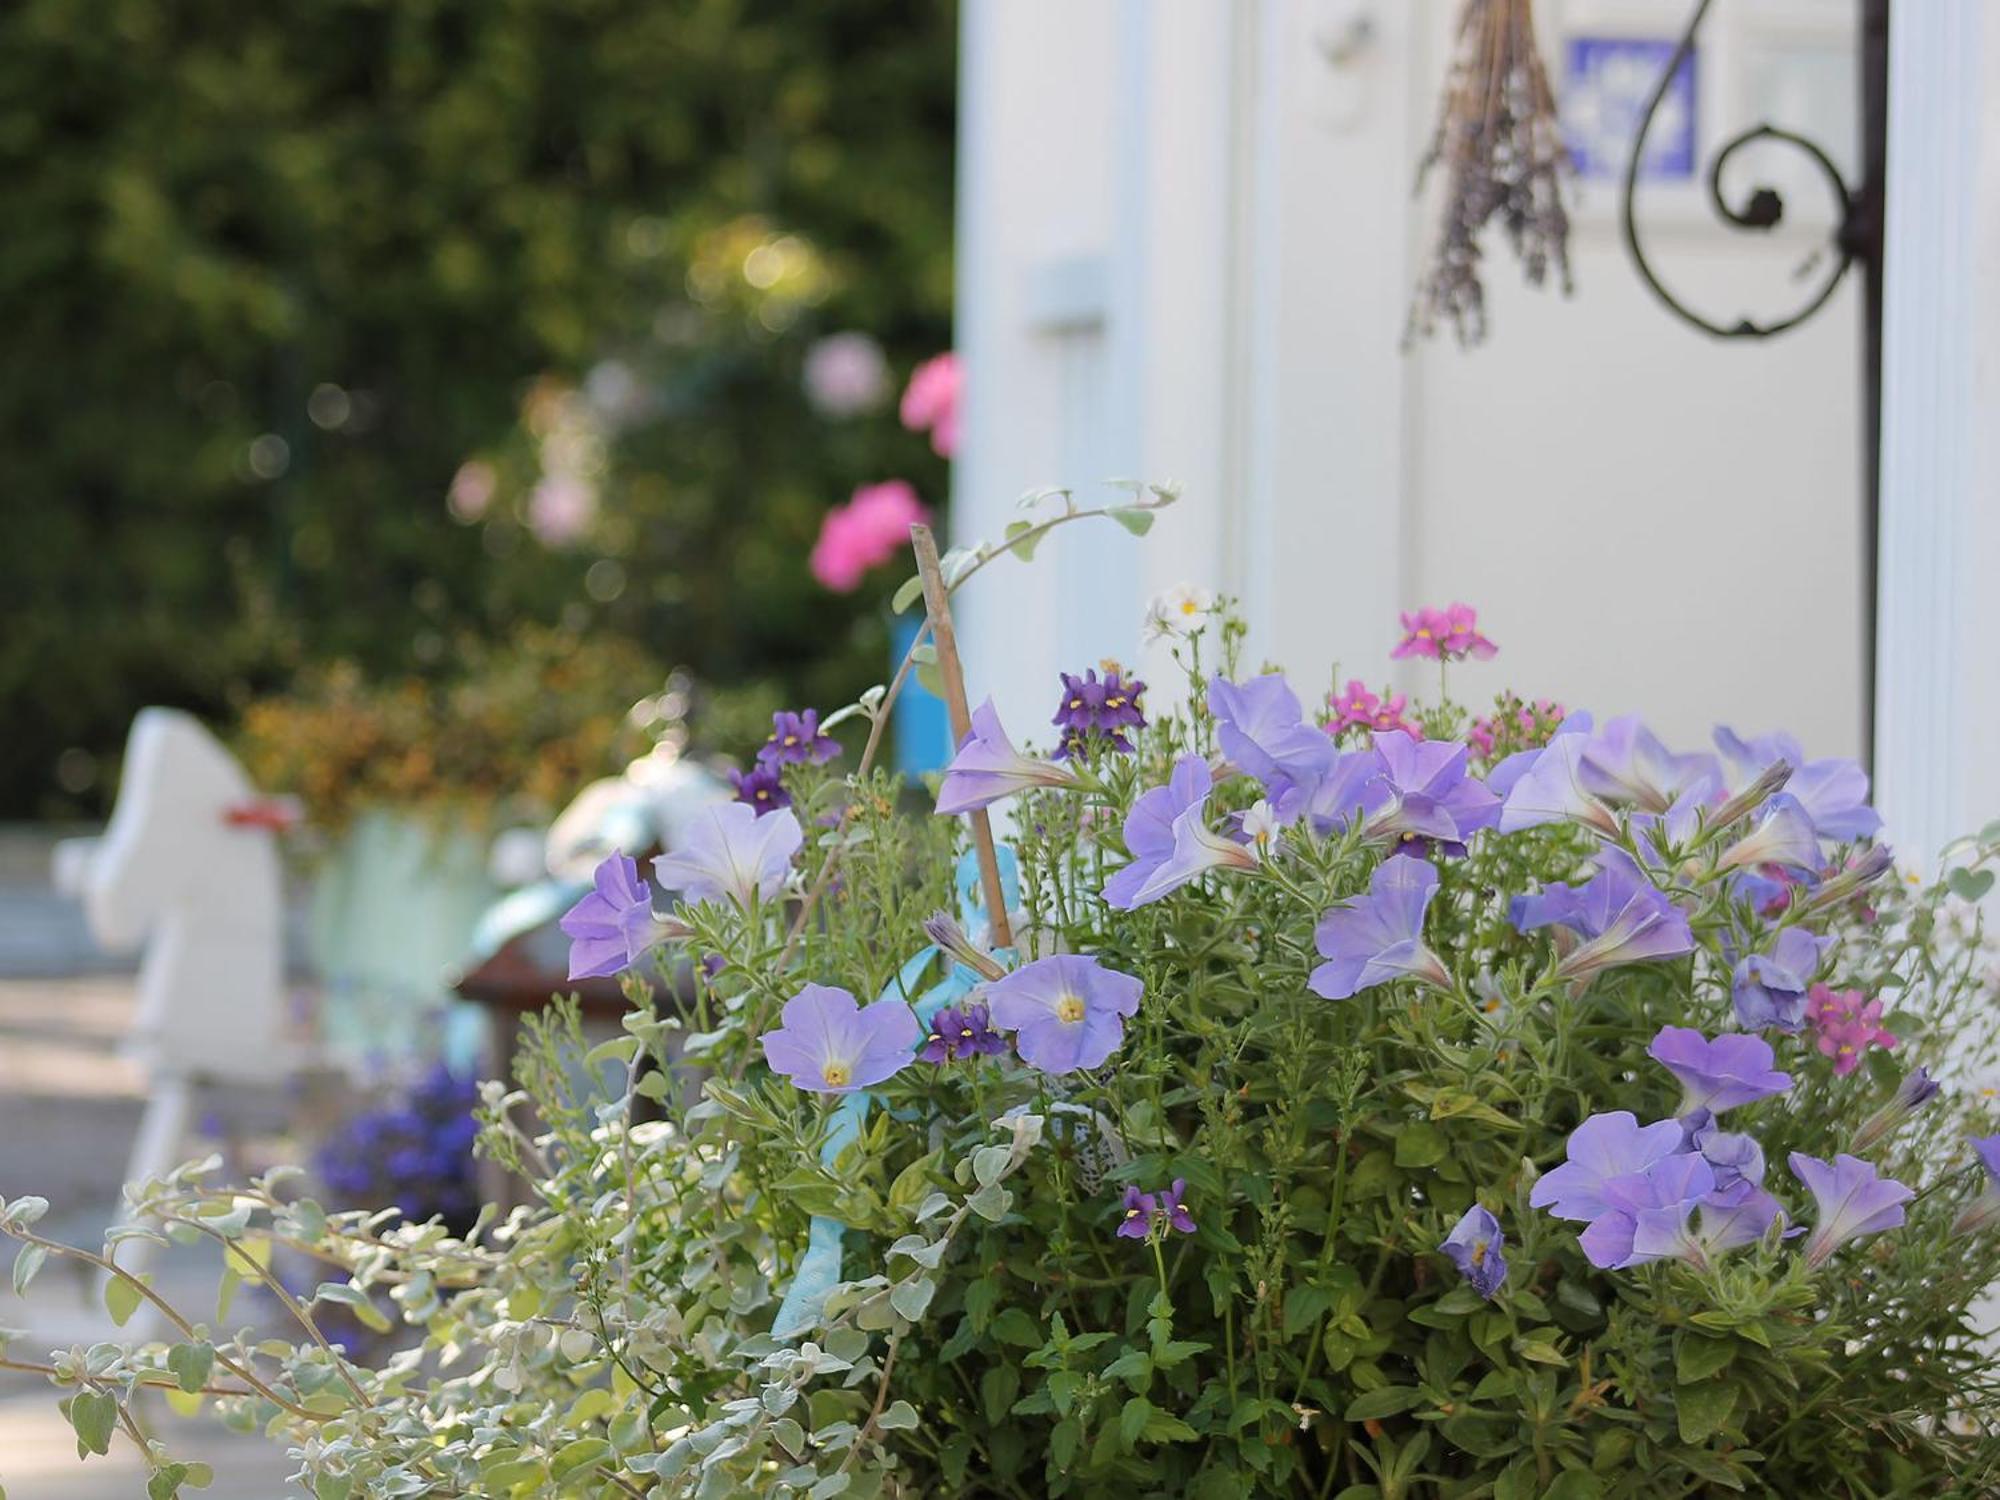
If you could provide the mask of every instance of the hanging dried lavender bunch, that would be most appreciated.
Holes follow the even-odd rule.
[[[1560,175],[1573,167],[1562,140],[1554,97],[1535,42],[1531,0],[1466,0],[1437,130],[1418,170],[1419,191],[1433,166],[1443,162],[1450,177],[1434,261],[1418,286],[1405,344],[1433,333],[1441,320],[1450,322],[1462,346],[1482,342],[1487,326],[1478,237],[1490,220],[1499,219],[1531,285],[1542,285],[1553,263],[1566,293],[1573,289],[1568,252],[1569,219],[1561,201]]]

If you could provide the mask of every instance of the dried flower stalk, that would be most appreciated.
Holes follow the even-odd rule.
[[[1573,288],[1568,251],[1569,219],[1562,202],[1561,176],[1574,168],[1561,135],[1555,100],[1535,39],[1531,0],[1466,0],[1437,129],[1417,172],[1419,191],[1433,166],[1444,164],[1450,178],[1434,260],[1418,286],[1405,344],[1433,333],[1441,322],[1449,322],[1462,346],[1483,342],[1488,327],[1478,239],[1490,221],[1499,219],[1531,285],[1542,286],[1553,264],[1566,294]]]

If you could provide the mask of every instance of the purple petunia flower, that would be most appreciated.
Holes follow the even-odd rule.
[[[1117,1236],[1144,1240],[1150,1236],[1158,1205],[1154,1195],[1142,1192],[1136,1185],[1128,1185],[1124,1190],[1122,1201],[1123,1210],[1117,1232]]]
[[[560,929],[571,938],[568,979],[574,980],[612,975],[624,971],[665,935],[669,928],[653,915],[651,892],[640,875],[635,860],[615,851],[599,864],[594,874],[594,889],[583,897],[559,920]]]
[[[1829,840],[1849,841],[1873,836],[1881,827],[1880,815],[1869,805],[1869,777],[1856,761],[1838,758],[1808,760],[1797,740],[1782,732],[1745,741],[1724,725],[1714,731],[1715,742],[1734,770],[1747,781],[1771,764],[1782,761],[1794,769],[1786,790],[1803,806],[1820,836]]]
[[[1392,798],[1386,807],[1369,819],[1369,836],[1384,839],[1413,852],[1425,852],[1433,842],[1452,854],[1462,854],[1473,833],[1493,825],[1498,816],[1500,800],[1467,770],[1468,747],[1452,741],[1420,741],[1399,730],[1375,734],[1374,747],[1381,760],[1383,777]]]
[[[1547,746],[1510,755],[1489,773],[1486,784],[1503,798],[1496,825],[1500,832],[1509,833],[1554,822],[1577,821],[1604,835],[1616,836],[1619,830],[1616,816],[1584,785],[1583,758],[1589,743],[1587,715],[1573,715]]]
[[[1380,752],[1373,745],[1341,752],[1316,779],[1297,785],[1282,800],[1278,815],[1286,822],[1302,814],[1308,817],[1315,831],[1325,836],[1339,833],[1358,821],[1366,834],[1374,818],[1391,807],[1397,794],[1388,779],[1387,766]]]
[[[1490,1300],[1495,1297],[1508,1274],[1508,1266],[1504,1256],[1504,1237],[1498,1219],[1483,1206],[1475,1204],[1461,1217],[1438,1248],[1458,1269],[1465,1279],[1481,1297]]]
[[[1314,933],[1319,954],[1328,961],[1313,968],[1308,983],[1311,991],[1328,999],[1346,999],[1364,989],[1408,977],[1448,990],[1452,981],[1442,962],[1422,944],[1421,933],[1426,911],[1440,880],[1434,866],[1422,859],[1387,859],[1372,873],[1368,892],[1326,912]]]
[[[1579,1236],[1579,1244],[1592,1264],[1606,1270],[1684,1255],[1688,1241],[1687,1227],[1690,1213],[1715,1188],[1714,1172],[1704,1157],[1691,1153],[1678,1153],[1661,1158],[1642,1171],[1610,1178],[1601,1187],[1606,1211],[1594,1218]]]
[[[1077,786],[1076,774],[1054,762],[1021,754],[1015,749],[989,699],[971,714],[971,724],[944,776],[935,810],[942,815],[975,811],[1018,792],[1036,787]]]
[[[748,772],[729,771],[738,802],[751,807],[760,814],[790,806],[792,799],[784,787],[777,762],[760,759]]]
[[[1781,792],[1768,799],[1756,824],[1746,835],[1724,851],[1717,864],[1718,870],[1751,869],[1772,865],[1817,875],[1820,863],[1819,841],[1813,822],[1798,799],[1789,792]]]
[[[1016,1033],[1016,1046],[1022,1058],[1040,1071],[1057,1074],[1099,1067],[1122,1042],[1125,1018],[1136,1013],[1143,988],[1139,979],[1102,966],[1094,957],[1060,954],[1027,963],[989,986],[986,991],[993,1024]]]
[[[1805,1023],[1808,1000],[1814,976],[1830,939],[1820,938],[1800,927],[1789,927],[1779,931],[1768,954],[1750,954],[1739,960],[1732,971],[1732,996],[1738,1021],[1746,1030],[1777,1029],[1791,1035],[1800,1031]]]
[[[703,807],[690,818],[687,833],[680,847],[654,859],[655,875],[664,889],[678,891],[688,904],[728,900],[746,909],[755,902],[771,900],[783,891],[793,858],[803,844],[803,833],[793,813],[786,808],[762,816],[746,805],[732,802]]]
[[[1707,1202],[1727,1205],[1739,1202],[1760,1188],[1765,1174],[1765,1158],[1760,1144],[1748,1134],[1723,1132],[1704,1111],[1703,1118],[1688,1132],[1687,1144],[1709,1162],[1715,1178],[1715,1187]],[[1684,1126],[1694,1122],[1683,1120]]]
[[[1138,701],[1147,684],[1136,679],[1127,680],[1117,663],[1105,662],[1102,682],[1095,669],[1087,669],[1081,676],[1062,672],[1063,696],[1052,722],[1061,731],[1058,758],[1069,757],[1093,743],[1108,745],[1113,750],[1129,753],[1134,749],[1127,731],[1145,728],[1146,719]]]
[[[799,712],[781,711],[773,715],[773,731],[757,754],[759,761],[773,766],[788,764],[824,764],[840,755],[840,743],[820,731],[818,710],[808,708]]]
[[[2000,1224],[2000,1134],[1974,1138],[1969,1140],[1987,1176],[1982,1190],[1954,1219],[1952,1233],[1961,1235],[1981,1232]]]
[[[1941,1085],[1928,1074],[1927,1069],[1920,1066],[1905,1074],[1891,1098],[1868,1117],[1858,1129],[1850,1145],[1851,1153],[1858,1156],[1871,1149],[1899,1128],[1940,1092]]]
[[[1593,1114],[1568,1136],[1566,1160],[1534,1182],[1530,1197],[1531,1206],[1546,1208],[1556,1217],[1573,1221],[1593,1221],[1608,1210],[1603,1187],[1613,1179],[1645,1171],[1656,1162],[1680,1150],[1685,1136],[1678,1120],[1665,1120],[1641,1127],[1628,1110]]]
[[[1696,1227],[1680,1255],[1700,1265],[1725,1252],[1758,1242],[1768,1233],[1772,1225],[1787,1218],[1781,1204],[1771,1193],[1745,1182],[1732,1192],[1719,1188],[1702,1199],[1696,1214]]]
[[[1842,1152],[1830,1163],[1795,1151],[1788,1156],[1792,1173],[1812,1192],[1816,1207],[1816,1222],[1803,1250],[1807,1267],[1818,1268],[1845,1242],[1902,1225],[1905,1221],[1904,1205],[1916,1196],[1913,1190],[1896,1180],[1881,1178],[1873,1164]]]
[[[1703,753],[1678,754],[1670,751],[1634,714],[1610,719],[1591,733],[1581,750],[1578,773],[1583,790],[1595,797],[1617,803],[1628,803],[1650,812],[1666,812],[1682,791],[1705,776],[1721,784],[1720,765],[1714,756]]]
[[[1515,897],[1510,907],[1510,920],[1523,933],[1547,925],[1562,926],[1585,940],[1558,960],[1557,975],[1582,980],[1612,966],[1684,955],[1694,950],[1694,940],[1687,918],[1625,851],[1606,847],[1597,856],[1598,873],[1580,888],[1554,881],[1534,895]]]
[[[1235,684],[1218,675],[1210,681],[1208,703],[1216,722],[1217,743],[1232,765],[1263,783],[1273,803],[1288,818],[1295,813],[1294,801],[1332,768],[1339,751],[1323,732],[1305,721],[1301,704],[1282,673],[1270,673]]]
[[[991,1027],[988,1007],[984,1003],[972,1002],[961,1006],[943,1006],[935,1014],[919,1056],[922,1061],[941,1063],[967,1058],[1003,1054],[1007,1049],[1006,1040]]]
[[[1108,878],[1101,894],[1109,906],[1127,911],[1166,894],[1168,889],[1149,889],[1154,875],[1174,852],[1176,820],[1186,811],[1202,807],[1212,787],[1212,776],[1206,761],[1198,755],[1186,755],[1177,760],[1167,784],[1148,790],[1136,799],[1123,824],[1123,839],[1133,860]]]
[[[1677,1114],[1685,1117],[1699,1110],[1715,1115],[1731,1108],[1789,1090],[1792,1083],[1791,1075],[1774,1069],[1774,1053],[1769,1043],[1759,1036],[1742,1033],[1724,1033],[1711,1040],[1692,1028],[1668,1026],[1661,1028],[1648,1049],[1649,1055],[1669,1070],[1682,1084],[1685,1092]]]
[[[781,1026],[760,1036],[765,1057],[772,1070],[790,1078],[795,1086],[809,1091],[844,1094],[879,1084],[911,1062],[921,1029],[913,1010],[901,1000],[881,999],[862,1009],[845,989],[808,983],[784,1006]]]

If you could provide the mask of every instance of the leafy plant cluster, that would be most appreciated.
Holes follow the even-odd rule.
[[[328,1213],[278,1177],[224,1189],[197,1166],[132,1191],[141,1235],[216,1242],[233,1285],[262,1275],[273,1244],[321,1258],[329,1275],[289,1338],[264,1341],[176,1313],[172,1342],[8,1359],[62,1386],[83,1448],[101,1453],[148,1386],[288,1441],[317,1500],[386,1496],[1146,1496],[1595,1500],[1746,1493],[1984,1496],[2000,1483],[1995,1360],[1973,1308],[2000,1268],[2000,1235],[1953,1223],[1988,1187],[1964,1140],[1994,1126],[1976,1081],[1994,1060],[1993,985],[1975,906],[2000,850],[2000,827],[1957,847],[1941,880],[1895,876],[1858,898],[1796,902],[1774,920],[1719,865],[1746,823],[1706,821],[1655,877],[1688,917],[1693,953],[1574,976],[1546,932],[1515,925],[1509,899],[1583,874],[1605,841],[1639,855],[1654,827],[1628,811],[1602,836],[1570,823],[1474,835],[1462,857],[1431,856],[1439,883],[1422,935],[1449,984],[1397,979],[1330,1001],[1311,988],[1322,916],[1365,892],[1390,857],[1357,826],[1324,835],[1295,822],[1254,869],[1224,868],[1125,912],[1098,897],[1126,860],[1125,815],[1186,753],[1218,760],[1208,678],[1243,673],[1241,623],[1222,612],[1176,640],[1192,693],[1117,749],[1082,749],[1069,785],[1019,795],[1004,831],[1020,877],[1012,952],[983,952],[962,872],[962,820],[908,812],[871,757],[888,697],[872,693],[846,723],[872,730],[861,768],[787,766],[790,811],[809,835],[781,899],[680,906],[670,945],[687,988],[665,1006],[636,968],[622,1035],[593,1043],[566,1004],[532,1024],[514,1084],[486,1085],[482,1148],[533,1184],[535,1203],[458,1236],[388,1214]],[[1744,1107],[1791,1223],[1811,1224],[1814,1208],[1779,1166],[1792,1150],[1831,1158],[1919,1065],[1947,1084],[1869,1148],[1876,1165],[1919,1189],[1905,1222],[1810,1263],[1779,1225],[1728,1255],[1601,1269],[1531,1197],[1581,1121],[1607,1109],[1669,1119],[1681,1089],[1647,1051],[1663,1025],[1728,1030],[1732,967],[1779,922],[1829,938],[1827,973],[1884,1001],[1899,1043],[1845,1074],[1805,1039],[1777,1039],[1792,1088]],[[848,1145],[826,1149],[845,1103],[772,1075],[761,1044],[806,982],[913,1001],[955,962],[925,951],[940,933],[976,971],[1076,953],[1141,981],[1144,997],[1102,1066],[1050,1074],[1008,1053],[908,1063],[876,1087]],[[318,1304],[405,1322],[421,1341],[368,1369],[316,1336]],[[1511,1272],[1487,1298],[1439,1248],[1475,1203],[1497,1216]],[[843,1269],[802,1330],[773,1332],[780,1300],[829,1225]],[[17,1284],[62,1249],[36,1236],[34,1199],[6,1205],[0,1227],[24,1243]],[[1193,1228],[1131,1223],[1127,1189],[1159,1195],[1174,1181]],[[1500,751],[1546,740],[1554,720],[1506,699]],[[1445,698],[1410,710],[1432,740],[1465,735],[1468,711]],[[1261,787],[1222,772],[1212,813],[1253,812]],[[154,1455],[156,1495],[194,1481],[134,1430]],[[963,583],[1001,550],[979,547],[953,564]],[[113,1271],[120,1305],[154,1296]],[[929,915],[960,910],[958,938]]]

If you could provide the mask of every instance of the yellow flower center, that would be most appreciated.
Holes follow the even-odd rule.
[[[1420,639],[1431,639],[1432,633],[1428,628],[1420,627],[1415,633],[1416,637]]]
[[[1198,604],[1192,599],[1188,599],[1181,602],[1180,609],[1184,616],[1191,616],[1198,612]]]
[[[1055,1016],[1061,1021],[1067,1024],[1075,1024],[1083,1020],[1087,1012],[1087,1008],[1082,998],[1072,993],[1059,994],[1054,1007]]]
[[[827,1085],[834,1088],[840,1088],[848,1085],[852,1077],[852,1070],[848,1063],[838,1061],[830,1061],[823,1067],[823,1078]]]
[[[1125,1216],[1127,1220],[1137,1218],[1141,1216],[1143,1211],[1136,1207],[1127,1210]]]
[[[788,747],[794,746],[799,743],[799,738],[795,735],[787,735],[784,740],[784,744]]]
[[[1122,707],[1126,700],[1122,695],[1114,695],[1106,699],[1106,706],[1114,710]]]

